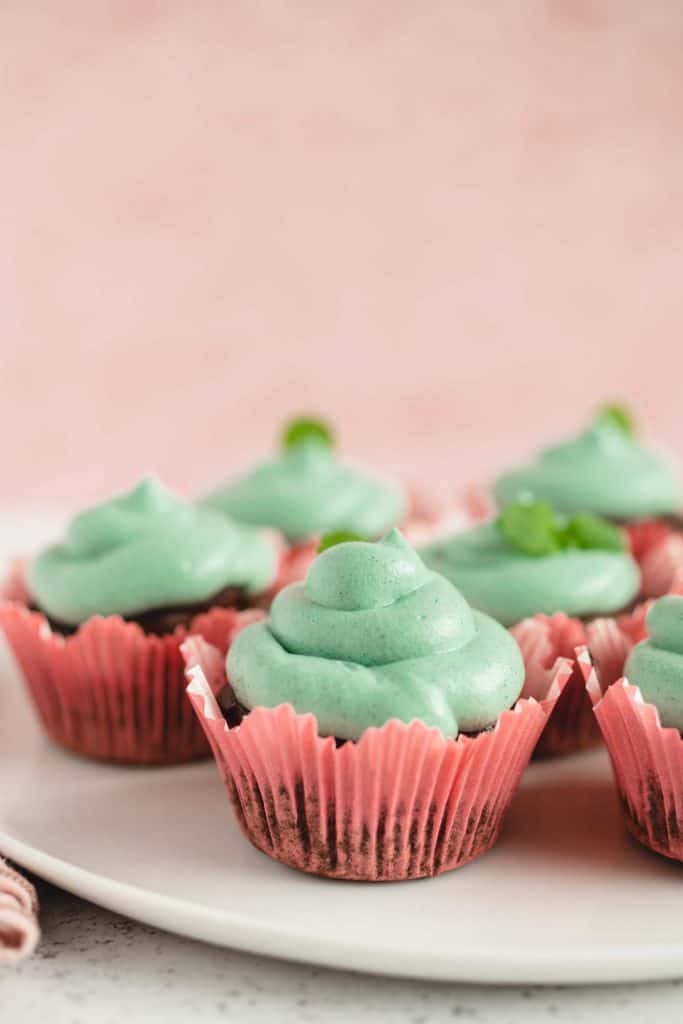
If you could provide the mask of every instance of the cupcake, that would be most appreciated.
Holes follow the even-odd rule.
[[[572,668],[562,660],[540,700],[518,700],[525,678],[520,650],[508,632],[488,616],[473,610],[449,581],[428,569],[397,529],[377,543],[347,542],[327,548],[313,561],[305,581],[287,587],[274,599],[269,616],[237,633],[229,648],[226,674],[223,657],[208,644],[194,637],[184,644],[191,699],[208,736],[242,831],[259,850],[302,871],[343,879],[395,880],[434,875],[464,864],[492,847],[531,751]]]
[[[396,482],[365,471],[340,461],[335,452],[332,430],[322,420],[298,419],[288,424],[283,432],[279,453],[273,458],[258,465],[244,476],[228,483],[206,496],[203,503],[242,523],[278,529],[290,543],[299,543],[333,530],[344,530],[376,538],[404,519],[408,509],[408,497]]]
[[[643,443],[638,436],[633,418],[625,406],[609,405],[601,409],[590,426],[578,437],[545,449],[534,462],[505,473],[494,482],[494,496],[500,508],[524,494],[548,501],[563,513],[590,512],[625,526],[630,536],[632,549],[642,568],[643,596],[657,596],[669,589],[676,571],[683,566],[683,542],[680,510],[683,503],[679,475],[669,457]]]
[[[437,528],[448,516],[442,505],[424,494],[410,494],[396,481],[340,460],[336,452],[333,431],[324,421],[307,417],[293,420],[284,427],[278,453],[237,479],[229,482],[204,497],[203,504],[220,511],[238,521],[249,525],[274,528],[284,537],[288,547],[278,587],[303,578],[316,552],[318,541],[323,533],[338,531],[377,539],[397,524],[416,537]]]
[[[83,756],[135,763],[163,763],[187,760],[207,753],[207,746],[185,698],[180,644],[190,629],[225,647],[227,630],[238,612],[266,591],[277,573],[277,551],[271,540],[210,510],[198,508],[174,496],[151,476],[129,493],[84,511],[71,522],[64,541],[38,554],[25,571],[25,601],[6,601],[0,608],[0,623],[11,645],[44,728],[55,742]],[[16,577],[12,581],[13,593],[18,594]]]
[[[524,499],[509,504],[496,519],[420,549],[426,565],[447,577],[460,590],[470,604],[510,628],[523,652],[527,671],[524,695],[533,695],[539,682],[544,685],[557,656],[573,657],[576,646],[588,645],[596,661],[605,660],[603,679],[613,681],[621,672],[627,647],[615,615],[629,611],[640,590],[640,572],[621,529],[590,512],[561,517],[547,502]],[[538,753],[564,753],[594,744],[599,737],[581,673],[576,673],[557,707],[539,744]]]
[[[647,612],[646,625],[648,636],[632,649],[627,659],[623,678],[612,685],[603,696],[598,686],[588,687],[595,705],[594,710],[608,748],[627,827],[640,842],[659,853],[683,862],[683,596],[671,595],[655,601]]]

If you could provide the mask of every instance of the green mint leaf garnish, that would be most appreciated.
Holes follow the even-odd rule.
[[[579,513],[567,518],[559,516],[548,502],[522,499],[504,508],[495,523],[501,535],[508,544],[524,554],[539,557],[572,548],[618,552],[625,552],[627,545],[622,531],[605,519],[591,513]]]
[[[583,549],[592,549],[619,552],[626,550],[626,544],[624,536],[621,530],[603,518],[590,513],[579,513],[570,518],[565,528],[566,546],[573,546]]]
[[[361,541],[367,541],[366,537],[351,531],[339,530],[326,532],[321,538],[317,550],[318,554],[336,545],[348,542]]]
[[[329,425],[323,421],[312,417],[299,417],[288,422],[283,430],[281,442],[283,448],[287,450],[294,448],[302,444],[313,442],[329,448],[334,447],[334,435]]]
[[[561,526],[551,505],[543,501],[520,500],[505,507],[496,521],[496,525],[503,538],[514,548],[526,554],[533,556],[547,555],[559,550],[561,546]]]
[[[629,407],[621,403],[609,403],[602,406],[598,411],[596,419],[598,423],[605,424],[610,426],[619,431],[628,437],[634,437],[637,431],[635,418]]]

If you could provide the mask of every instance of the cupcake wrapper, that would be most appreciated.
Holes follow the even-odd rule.
[[[644,557],[664,540],[672,532],[670,524],[661,519],[647,519],[626,524],[624,528],[628,537],[631,552],[636,561],[641,563]]]
[[[459,867],[488,850],[496,841],[506,811],[540,733],[572,671],[571,663],[560,660],[544,701],[520,700],[513,710],[504,711],[491,731],[450,741],[417,720],[407,725],[396,720],[366,731],[358,742],[347,742],[337,747],[333,738],[319,738],[314,714],[297,714],[290,705],[252,710],[236,728],[229,728],[213,695],[226,685],[223,659],[202,639],[192,637],[183,645],[190,699],[205,730],[242,831],[255,847],[273,858],[301,871],[335,878],[373,881],[427,877]]]
[[[641,586],[641,593],[644,598],[656,598],[680,588],[683,583],[683,536],[679,533],[670,531],[644,553],[639,561],[642,579]]]
[[[631,647],[645,639],[648,635],[646,623],[647,614],[655,599],[650,599],[636,605],[631,612],[619,616],[614,620],[595,620],[601,622],[616,621],[616,625],[628,644],[626,655],[630,652]],[[683,595],[683,576],[677,576],[664,594]],[[620,677],[623,672],[614,670],[609,673],[601,671],[601,675],[605,678],[603,689]]]
[[[410,505],[408,514],[400,528],[407,539],[415,546],[422,545],[457,532],[468,526],[469,518],[466,510],[461,502],[450,500],[439,500],[432,494],[414,487],[409,493]]]
[[[291,584],[304,579],[310,565],[316,556],[319,540],[313,539],[284,549],[280,559],[278,574],[274,583],[268,592],[266,606],[270,604],[279,591]]]
[[[180,763],[209,755],[207,741],[185,694],[184,663],[179,647],[189,634],[184,628],[163,636],[147,634],[137,625],[115,616],[90,618],[75,634],[67,637],[52,632],[44,615],[9,601],[0,606],[0,624],[15,656],[43,728],[55,743],[85,757],[139,765]],[[235,610],[217,608],[197,616],[191,624],[192,632],[204,636],[216,647],[227,651],[229,633],[243,620]]]
[[[0,586],[0,600],[14,602],[27,605],[30,601],[30,595],[26,584],[25,563],[24,559],[15,559],[12,563],[8,574]]]
[[[662,727],[656,707],[644,701],[639,690],[622,678],[613,684],[604,695],[594,683],[588,685],[588,692],[594,704],[594,711],[611,759],[617,788],[627,827],[639,842],[664,856],[683,861],[683,739],[677,729]]]
[[[634,612],[618,619],[604,618],[594,620],[587,625],[562,613],[549,616],[540,614],[521,622],[510,630],[521,649],[526,669],[526,678],[522,696],[536,696],[548,686],[553,667],[558,657],[576,658],[574,671],[544,730],[535,751],[536,756],[557,756],[592,747],[600,742],[600,734],[586,690],[586,680],[592,662],[597,666],[599,680],[603,690],[621,676],[626,658],[632,646],[643,637],[645,608],[640,605]],[[577,658],[578,651],[586,646],[590,653]]]
[[[510,630],[521,650],[526,670],[525,684],[522,692],[525,697],[535,696],[547,688],[557,657],[575,658],[575,651],[587,642],[586,630],[580,621],[559,613],[551,616],[538,615],[523,621]],[[589,748],[599,742],[600,736],[585,689],[585,681],[582,664],[574,660],[572,674],[545,727],[534,752],[536,756],[546,757],[563,755],[581,749]]]
[[[480,484],[472,484],[466,490],[463,497],[463,506],[466,514],[471,524],[489,521],[497,515],[497,506],[494,498],[490,491]]]

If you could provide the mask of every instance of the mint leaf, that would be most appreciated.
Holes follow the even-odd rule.
[[[590,513],[579,513],[570,518],[563,532],[566,546],[574,546],[582,549],[614,551],[618,552],[626,550],[626,544],[624,536],[620,529],[601,517]]]
[[[551,505],[543,501],[520,500],[505,507],[496,521],[498,530],[507,543],[522,553],[533,556],[547,555],[559,550],[561,546],[561,525]]]
[[[524,554],[537,557],[572,548],[621,552],[627,549],[625,537],[620,529],[602,517],[589,513],[578,513],[567,519],[560,517],[548,502],[522,499],[507,506],[495,522],[500,534],[508,544]]]
[[[321,538],[317,550],[318,554],[332,547],[342,543],[357,541],[366,541],[367,538],[359,534],[349,531],[337,530],[325,533]]]
[[[622,403],[609,403],[602,406],[598,411],[596,418],[597,422],[608,425],[619,431],[628,437],[634,437],[637,431],[635,418],[632,412],[628,406]]]
[[[331,427],[322,420],[311,417],[299,417],[288,422],[283,431],[281,441],[282,447],[287,450],[312,441],[329,448],[334,447],[334,437]]]

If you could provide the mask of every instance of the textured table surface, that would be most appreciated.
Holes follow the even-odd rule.
[[[305,1022],[390,1021],[394,1024],[425,1024],[460,1021],[478,1024],[533,1024],[540,1021],[569,1022],[618,1021],[622,1024],[678,1024],[683,1016],[683,983],[583,988],[501,988],[438,984],[362,976],[280,962],[206,946],[140,925],[98,908],[49,885],[37,882],[42,904],[43,941],[37,954],[22,966],[0,972],[0,1019],[28,1024],[49,1019],[51,1024],[113,1024],[209,1022],[225,1020],[247,1024]]]

